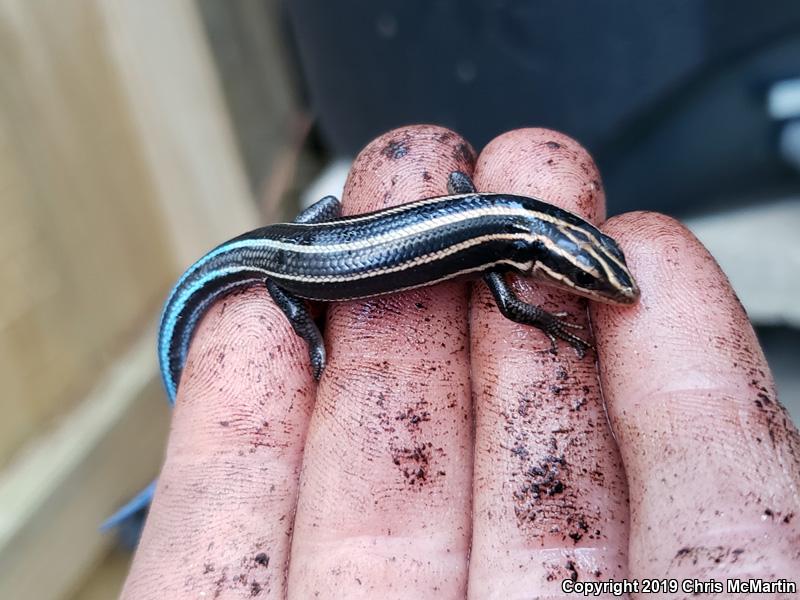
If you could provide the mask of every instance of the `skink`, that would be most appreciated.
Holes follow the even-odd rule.
[[[170,403],[174,404],[180,378],[194,330],[202,316],[215,301],[235,288],[263,283],[298,335],[307,342],[314,378],[319,379],[326,365],[323,337],[308,311],[304,300],[339,301],[376,296],[429,285],[462,276],[483,277],[505,318],[539,328],[549,336],[555,350],[556,338],[568,342],[582,356],[591,345],[571,331],[577,327],[556,315],[518,299],[503,277],[507,272],[516,272],[596,301],[626,305],[635,302],[640,294],[617,243],[580,217],[536,198],[500,193],[479,193],[465,173],[453,172],[448,181],[449,194],[357,216],[341,217],[339,200],[327,196],[301,213],[293,223],[271,225],[243,234],[215,248],[188,268],[169,295],[162,315],[158,344],[160,368]],[[123,508],[106,523],[112,526],[145,505],[147,498]]]

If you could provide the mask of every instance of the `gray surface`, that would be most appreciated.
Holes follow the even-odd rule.
[[[800,243],[800,197],[769,202],[763,201],[751,206],[686,220],[686,224],[711,252],[727,275],[754,324],[759,325],[790,325],[800,327]]]

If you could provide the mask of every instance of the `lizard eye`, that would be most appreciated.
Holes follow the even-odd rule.
[[[594,281],[594,277],[588,273],[582,271],[578,271],[575,275],[575,280],[578,285],[585,287],[590,286]]]

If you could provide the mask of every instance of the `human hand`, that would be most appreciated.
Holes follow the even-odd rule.
[[[306,347],[261,287],[230,296],[211,309],[197,330],[183,374],[163,474],[123,595],[127,598],[428,597],[521,598],[562,595],[562,580],[601,581],[653,577],[723,581],[730,577],[777,579],[800,573],[800,437],[776,397],[770,373],[747,317],[714,260],[680,224],[659,214],[631,213],[610,219],[602,229],[619,241],[643,294],[637,306],[589,305],[600,368],[592,352],[582,360],[563,342],[555,356],[543,332],[504,319],[483,283],[452,282],[372,300],[329,305],[325,334],[329,365],[318,387],[312,379]],[[517,130],[489,143],[474,166],[477,189],[538,196],[599,223],[604,217],[604,197],[596,167],[587,153],[570,138],[547,130]],[[342,200],[349,215],[444,193],[450,171],[473,172],[473,151],[460,137],[439,127],[413,127],[390,132],[370,144],[355,162]],[[519,279],[515,288],[527,300],[587,325],[583,300]]]

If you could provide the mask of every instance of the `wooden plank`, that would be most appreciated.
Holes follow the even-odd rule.
[[[97,524],[156,473],[168,423],[163,391],[157,380],[153,333],[159,305],[177,272],[215,243],[255,225],[256,214],[194,4],[187,0],[129,2],[0,0],[0,79],[14,84],[0,87],[0,290],[0,375],[5,383],[0,405],[0,598],[64,598],[107,553],[112,538],[98,533]]]
[[[107,554],[92,573],[78,588],[75,593],[69,596],[69,600],[108,600],[118,597],[130,566],[132,555],[118,548],[114,548]]]
[[[260,196],[283,154],[295,142],[298,132],[299,95],[296,90],[298,84],[292,76],[291,64],[283,37],[282,3],[277,0],[247,0],[240,2],[220,2],[216,0],[197,0],[198,11],[206,31],[239,147],[252,189]]]
[[[72,412],[29,444],[0,475],[0,598],[48,600],[61,598],[80,581],[106,551],[114,537],[98,530],[99,523],[125,500],[151,480],[160,463],[168,428],[169,418],[154,359],[155,333],[150,331],[111,367],[88,397]]]
[[[0,397],[0,466],[25,439],[78,401],[97,373],[121,347],[122,338],[139,325],[173,278],[174,266],[151,179],[123,96],[89,0],[76,2],[0,0],[0,80],[10,84],[0,86],[0,259],[0,377],[5,386]]]
[[[134,2],[102,2],[98,0],[112,57],[123,83],[158,199],[169,232],[174,257],[183,268],[214,244],[253,226],[258,221],[256,205],[251,196],[231,127],[210,52],[194,3],[187,0],[138,0]]]

